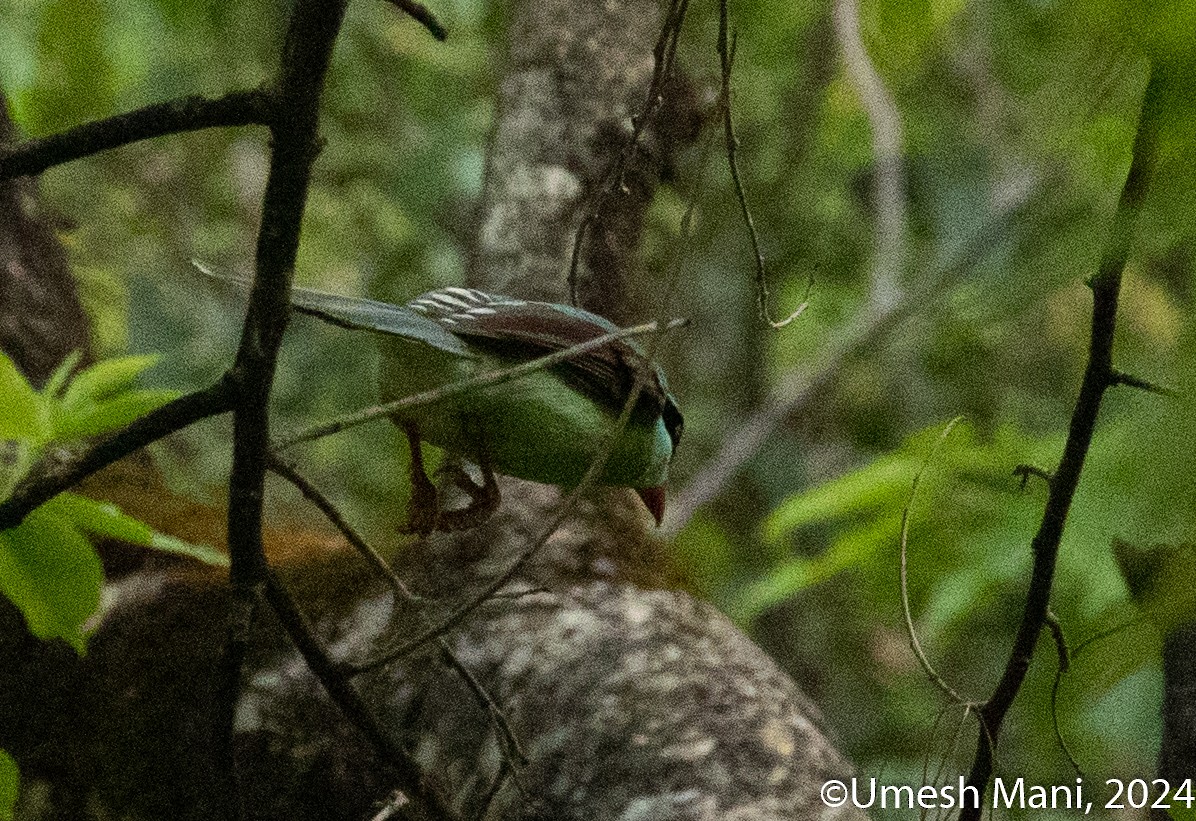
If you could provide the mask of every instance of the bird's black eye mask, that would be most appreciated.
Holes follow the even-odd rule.
[[[661,411],[664,424],[672,442],[675,451],[681,439],[684,427],[684,421],[681,412],[674,402],[667,398]]]

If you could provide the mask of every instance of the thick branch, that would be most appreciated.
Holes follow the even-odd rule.
[[[234,92],[212,99],[195,95],[152,105],[105,119],[86,123],[46,137],[27,141],[14,147],[0,151],[0,181],[22,175],[37,174],[51,167],[146,139],[214,127],[219,127],[269,124],[271,107],[269,97],[262,89]]]
[[[234,716],[256,603],[263,590],[304,657],[338,705],[393,766],[399,786],[439,816],[449,817],[440,802],[423,784],[414,763],[370,719],[355,691],[341,679],[334,680],[324,674],[331,664],[301,625],[297,608],[281,588],[271,582],[262,545],[264,480],[268,460],[269,438],[268,406],[280,346],[289,319],[290,288],[313,162],[319,151],[319,105],[332,52],[346,8],[345,0],[300,0],[294,8],[283,48],[281,72],[275,94],[277,115],[271,124],[272,150],[256,253],[256,274],[233,372],[240,388],[234,419],[233,464],[229,483],[228,542],[231,562],[230,575],[235,600],[229,638],[220,669],[220,729],[224,743],[222,761],[234,783],[230,785],[230,814],[238,814],[234,742]]]

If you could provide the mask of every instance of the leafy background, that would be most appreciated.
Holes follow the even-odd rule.
[[[1059,689],[1058,723],[1089,779],[1150,777],[1160,735],[1160,626],[1191,611],[1170,606],[1192,561],[1164,565],[1179,582],[1132,602],[1116,557],[1138,570],[1159,564],[1153,545],[1193,545],[1196,491],[1193,463],[1196,333],[1192,325],[1194,180],[1187,135],[1196,124],[1188,87],[1196,14],[1191,3],[878,0],[861,4],[863,39],[903,118],[909,253],[901,278],[909,317],[835,367],[830,386],[800,408],[676,537],[675,555],[696,589],[734,617],[811,692],[861,773],[897,783],[922,783],[924,765],[952,774],[967,764],[975,736],[918,669],[904,633],[897,581],[897,529],[914,474],[931,459],[912,512],[910,598],[920,636],[938,670],[963,694],[981,699],[997,679],[1019,615],[1044,488],[1033,478],[1023,491],[1011,470],[1020,463],[1054,467],[1084,365],[1090,302],[1082,279],[1094,271],[1127,163],[1148,58],[1176,79],[1162,154],[1124,287],[1116,354],[1118,367],[1182,392],[1168,400],[1120,388],[1109,394],[1062,548],[1053,606],[1072,644],[1119,625],[1133,625],[1085,647]],[[687,415],[686,438],[672,483],[682,489],[782,382],[817,374],[866,309],[877,219],[869,198],[874,167],[869,123],[839,59],[827,6],[739,0],[736,102],[741,162],[779,306],[796,306],[814,277],[807,313],[781,333],[763,329],[756,315],[750,252],[724,167],[694,150],[655,202],[642,248],[646,282],[655,287],[678,249],[678,227],[695,180],[707,174],[696,236],[685,247],[680,311],[702,330],[678,341],[667,363]],[[332,66],[320,156],[305,225],[297,275],[303,284],[397,301],[463,277],[502,51],[505,6],[461,1],[433,4],[452,34],[442,45],[383,3],[354,3]],[[244,128],[155,140],[47,172],[42,187],[70,224],[64,233],[104,355],[161,354],[142,387],[185,391],[215,379],[233,351],[242,306],[190,273],[190,257],[239,274],[249,268],[267,154],[263,132]],[[176,95],[223,92],[264,82],[275,60],[285,4],[165,0],[0,0],[0,78],[18,122],[29,137]],[[289,333],[276,394],[276,420],[284,431],[373,401],[375,356],[353,339],[298,318]],[[304,453],[312,473],[377,542],[402,549],[394,533],[405,500],[403,449],[388,425],[324,440]],[[1052,733],[1053,649],[1044,642],[1003,737],[997,773],[1072,784],[1075,774]],[[229,460],[226,421],[209,422],[156,447],[155,456],[179,490],[219,503]],[[701,88],[717,90],[716,7],[694,3],[685,40],[685,66]],[[986,253],[948,278],[941,274],[979,236]],[[286,492],[271,495],[279,516],[311,516]],[[992,212],[1020,199],[1026,204],[998,225]],[[948,419],[966,418],[930,458]]]

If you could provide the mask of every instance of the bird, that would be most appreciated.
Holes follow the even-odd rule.
[[[625,426],[596,480],[598,484],[634,488],[658,526],[663,517],[669,469],[685,423],[661,367],[630,337],[621,337],[558,363],[511,380],[451,393],[431,403],[399,409],[391,419],[405,434],[411,454],[410,467],[412,497],[403,531],[426,536],[436,530],[453,532],[478,526],[498,509],[500,498],[495,472],[568,489],[576,487],[608,443],[628,399],[638,383],[640,389]],[[297,287],[291,289],[292,309],[342,328],[374,333],[380,352],[380,398],[383,403],[441,388],[483,373],[500,371],[620,330],[606,318],[574,306],[502,296],[471,288],[449,286],[422,294],[403,305]],[[471,499],[464,509],[439,510],[439,493],[427,474],[421,449],[424,441],[476,463],[483,479],[479,486],[458,466],[447,471]]]

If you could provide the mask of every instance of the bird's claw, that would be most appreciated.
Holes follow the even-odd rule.
[[[437,523],[437,529],[447,532],[457,532],[472,529],[479,526],[492,516],[499,506],[501,498],[500,493],[492,472],[486,472],[485,481],[480,485],[473,481],[467,472],[458,465],[441,468],[449,479],[468,495],[471,501],[465,508],[441,511]]]
[[[417,481],[413,482],[412,493],[409,505],[409,511],[406,523],[400,527],[400,532],[406,534],[417,534],[422,537],[426,537],[437,529],[439,516],[439,495],[434,485],[424,479],[424,482]]]
[[[410,474],[412,490],[407,523],[400,528],[401,532],[426,537],[435,531],[456,532],[467,530],[480,526],[498,509],[501,497],[485,445],[479,448],[479,464],[483,477],[483,484],[478,485],[460,465],[449,463],[438,470],[470,497],[470,502],[465,508],[443,511],[439,509],[442,496],[425,472],[418,426],[412,422],[402,422],[402,426],[407,438],[411,454]]]

